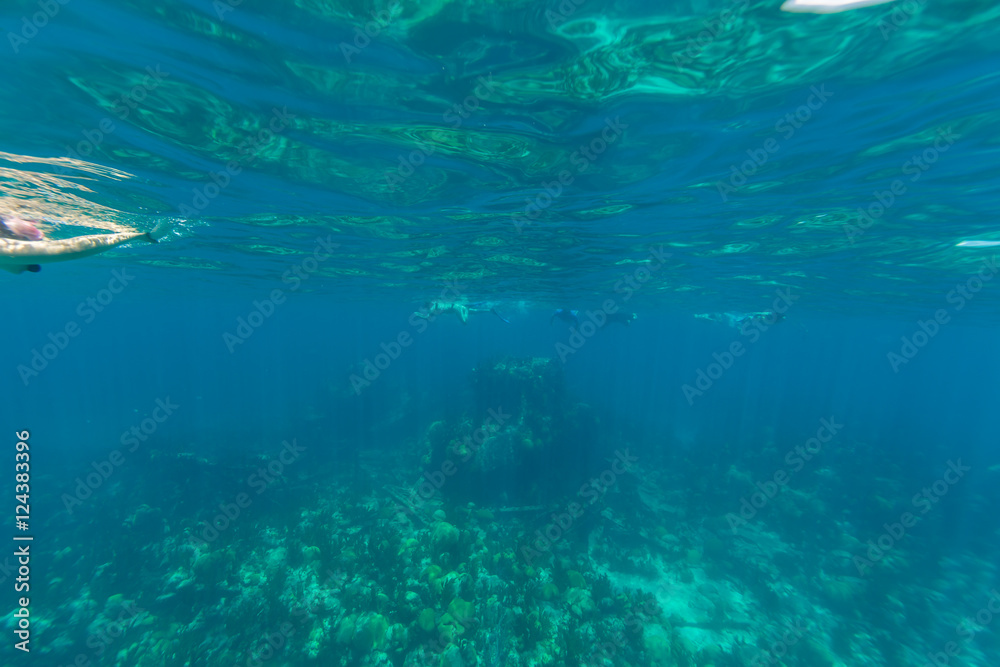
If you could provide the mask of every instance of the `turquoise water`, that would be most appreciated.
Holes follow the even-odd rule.
[[[999,653],[997,372],[1000,9],[988,2],[897,2],[830,15],[782,13],[777,2],[331,2],[45,0],[4,5],[0,123],[0,215],[30,220],[51,240],[114,232],[156,232],[157,245],[139,239],[91,257],[4,277],[7,303],[3,416],[12,464],[24,430],[30,481],[0,476],[8,499],[30,487],[28,527],[9,522],[11,536],[32,536],[28,579],[18,583],[16,556],[0,557],[7,665],[278,665],[995,666]]]

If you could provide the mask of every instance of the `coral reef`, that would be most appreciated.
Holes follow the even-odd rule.
[[[882,527],[866,518],[860,497],[846,497],[842,480],[860,465],[890,466],[858,456],[852,443],[825,454],[822,466],[779,491],[759,482],[772,472],[769,444],[749,453],[682,458],[647,450],[635,458],[620,436],[602,431],[592,411],[566,397],[558,368],[541,359],[495,361],[475,372],[476,405],[466,416],[431,420],[421,440],[427,454],[385,466],[383,454],[361,459],[365,484],[353,484],[354,470],[316,469],[292,473],[235,512],[245,469],[236,469],[216,487],[233,495],[209,498],[195,511],[183,489],[151,478],[129,484],[53,521],[71,543],[52,550],[56,575],[38,601],[39,664],[72,664],[79,657],[103,664],[172,667],[239,664],[433,667],[735,667],[758,664],[810,667],[912,664],[951,639],[939,618],[943,610],[951,627],[991,601],[973,583],[991,578],[994,564],[971,556],[947,568],[969,576],[945,579],[933,558],[902,542],[861,567]],[[569,456],[560,428],[572,434],[588,428],[591,438],[614,444],[594,466],[552,462],[552,455]],[[987,651],[997,649],[995,635],[984,631],[961,647],[968,665],[987,665]],[[870,498],[904,497],[899,482],[887,478],[867,489]],[[482,447],[464,460],[462,455],[477,428],[482,431]],[[87,539],[101,520],[121,527]],[[963,602],[956,612],[935,589]],[[902,507],[886,501],[878,506],[897,516]],[[549,484],[554,469],[567,482]]]

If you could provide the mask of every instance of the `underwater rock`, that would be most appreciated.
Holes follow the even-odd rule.
[[[661,625],[651,624],[643,628],[643,644],[647,657],[653,667],[668,667],[673,665],[670,636]]]
[[[412,618],[416,617],[422,606],[420,595],[415,591],[410,590],[406,591],[400,604],[400,610],[404,612],[404,615]]]
[[[279,547],[269,551],[266,557],[264,571],[269,579],[278,573],[287,569],[287,549],[284,547]]]
[[[321,653],[328,638],[325,629],[323,625],[317,625],[311,631],[305,645],[306,655],[311,659],[316,659]]]
[[[353,614],[344,617],[338,626],[337,632],[335,640],[338,644],[347,644],[351,642],[355,634],[356,622],[357,616]]]
[[[405,626],[399,623],[395,623],[389,627],[386,636],[389,647],[392,650],[398,652],[405,650],[409,642],[409,631]]]
[[[124,527],[134,529],[140,531],[148,530],[152,534],[159,532],[163,532],[164,524],[160,508],[150,508],[147,504],[142,504],[127,518],[122,522]]]
[[[434,609],[426,608],[419,614],[417,623],[419,628],[424,631],[429,633],[433,631],[435,627],[435,614]]]
[[[574,588],[586,588],[586,581],[582,575],[576,570],[567,570],[567,576],[569,583],[569,587]]]
[[[522,358],[508,357],[494,363],[482,364],[472,371],[472,384],[482,413],[499,406],[512,413],[515,421],[520,420],[528,410],[553,413],[557,410],[565,390],[564,374],[561,364],[553,358]]]
[[[852,605],[857,604],[859,599],[866,589],[866,582],[862,579],[856,577],[846,576],[824,576],[822,579],[822,590],[833,602],[844,605]]]
[[[460,649],[453,644],[450,644],[441,655],[440,663],[440,667],[465,667],[465,663],[461,655]]]
[[[424,438],[428,451],[422,462],[430,468],[421,484],[439,489],[451,499],[489,503],[536,505],[543,496],[578,490],[580,480],[597,471],[587,469],[591,462],[577,453],[595,446],[603,439],[599,421],[590,406],[571,403],[566,395],[563,369],[558,361],[548,358],[507,358],[477,366],[470,374],[475,404],[470,416],[455,420],[432,422]],[[563,473],[555,478],[550,474],[552,462],[558,460]],[[515,488],[499,486],[497,480],[518,480]]]
[[[227,550],[217,550],[213,551],[198,551],[191,566],[192,571],[196,579],[206,582],[212,582],[221,580],[225,578],[224,574],[228,567],[234,560],[233,554]]]
[[[389,625],[387,620],[382,615],[375,613],[362,615],[357,621],[352,644],[358,652],[368,652],[374,649],[381,649],[385,646]]]
[[[448,606],[448,614],[459,623],[463,625],[468,625],[475,618],[475,611],[474,604],[459,598],[454,598]]]
[[[436,560],[440,559],[457,545],[460,537],[458,529],[444,521],[439,521],[434,527],[431,540],[433,553]]]
[[[542,600],[549,601],[556,599],[559,595],[559,589],[553,582],[547,582],[542,585],[539,591],[539,596]]]
[[[578,588],[572,588],[567,591],[567,603],[570,607],[570,611],[577,617],[582,618],[589,616],[597,609],[592,598],[589,590]]]
[[[797,647],[796,654],[802,664],[806,664],[812,667],[834,667],[839,661],[827,646],[816,638],[808,635]]]

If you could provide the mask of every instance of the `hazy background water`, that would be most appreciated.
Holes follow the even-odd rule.
[[[725,409],[729,431],[792,420],[791,401],[840,402],[888,439],[923,419],[985,438],[980,408],[993,396],[995,285],[960,300],[952,290],[989,265],[995,249],[956,244],[995,239],[997,100],[996,8],[989,3],[893,5],[833,16],[791,15],[765,3],[675,3],[666,8],[642,3],[398,3],[364,48],[354,52],[356,30],[382,6],[308,2],[265,5],[248,1],[233,7],[222,3],[68,3],[34,32],[36,3],[8,5],[2,124],[5,204],[43,216],[54,236],[173,222],[168,241],[8,279],[7,385],[18,415],[85,414],[109,431],[161,394],[185,395],[192,426],[244,411],[279,433],[305,411],[321,414],[332,397],[351,395],[349,377],[409,324],[409,313],[450,284],[466,298],[499,300],[510,327],[491,317],[422,334],[381,380],[428,400],[416,386],[461,385],[456,369],[470,368],[485,355],[554,353],[567,328],[546,322],[551,306],[595,308],[607,299],[642,316],[635,327],[604,330],[566,365],[583,393],[651,433],[676,432],[689,444],[710,431],[724,405],[747,405],[745,414]],[[786,323],[764,335],[709,394],[689,405],[681,389],[739,334],[690,317],[697,312],[767,309],[782,288],[797,297]],[[942,307],[953,317],[914,362],[894,368],[886,357]],[[252,339],[230,351],[223,337],[277,288],[288,298]],[[83,331],[37,379],[15,370],[71,321]],[[124,267],[135,278],[99,313],[84,306]],[[896,180],[903,185],[884,214],[863,230],[856,211],[886,197]],[[624,128],[604,152],[589,159],[580,151],[611,123]],[[304,265],[321,237],[339,245],[330,260]],[[624,292],[621,279],[648,265],[655,270],[639,290]],[[545,207],[564,169],[573,180]],[[287,272],[305,266],[307,280],[290,282]],[[544,204],[526,225],[526,201]],[[70,428],[71,419],[48,419],[53,428]]]

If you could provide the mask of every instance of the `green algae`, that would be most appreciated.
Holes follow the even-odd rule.
[[[559,589],[554,583],[549,582],[542,585],[540,592],[541,599],[548,601],[556,599],[559,595]]]
[[[426,608],[420,612],[417,622],[419,628],[426,632],[432,632],[435,627],[435,613],[433,609]]]
[[[456,546],[459,540],[460,534],[457,528],[445,521],[439,521],[434,527],[431,540],[434,557],[439,560]]]
[[[459,598],[454,598],[448,606],[448,614],[459,623],[466,626],[475,616],[475,608],[473,603]]]
[[[389,624],[386,618],[379,614],[364,614],[357,622],[353,643],[356,650],[366,652],[376,649],[380,649],[385,645],[387,632]]]

